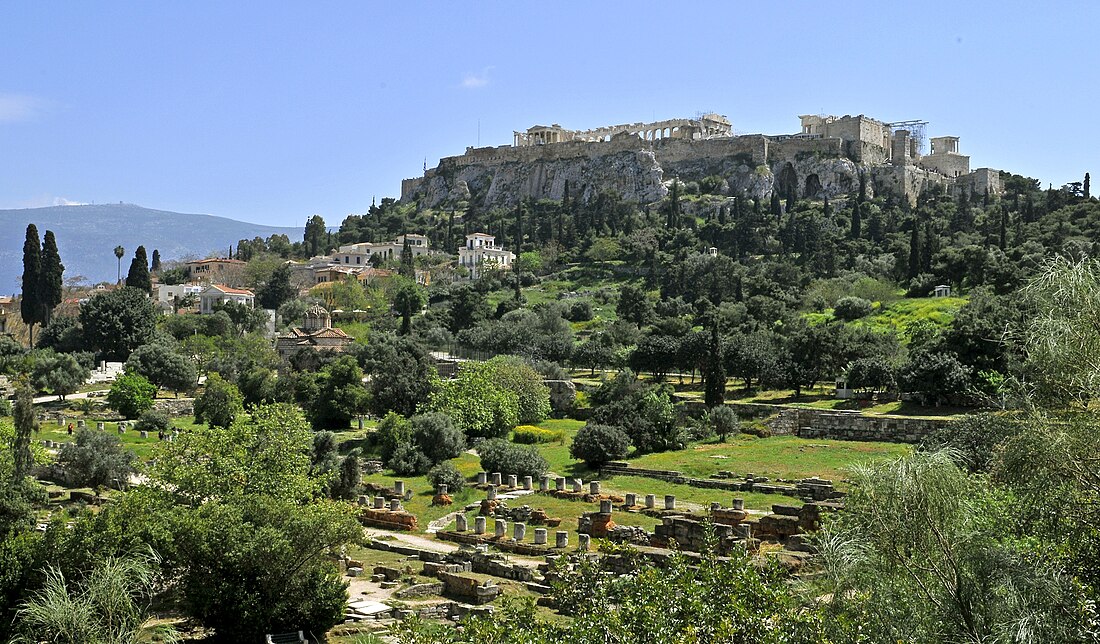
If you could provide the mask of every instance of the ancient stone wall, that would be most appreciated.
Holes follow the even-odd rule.
[[[804,438],[909,443],[917,443],[930,434],[944,427],[949,421],[948,419],[903,417],[897,416],[875,416],[863,415],[856,412],[834,412],[822,410],[799,409],[795,410],[797,427],[794,434]]]

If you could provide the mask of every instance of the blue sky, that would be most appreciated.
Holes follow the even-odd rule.
[[[551,121],[575,128],[720,112],[742,133],[797,132],[799,113],[862,114],[888,121],[924,118],[930,135],[957,135],[973,166],[1009,169],[1058,186],[1099,170],[1100,130],[1095,123],[1100,72],[1097,33],[1100,3],[960,2],[613,3],[609,2],[38,2],[10,0],[0,5],[0,208],[119,200],[160,209],[213,214],[273,225],[298,225],[318,213],[331,225],[368,207],[374,197],[397,196],[401,181],[478,142],[483,145],[510,144],[513,130]]]

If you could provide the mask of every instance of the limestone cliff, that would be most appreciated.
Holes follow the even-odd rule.
[[[509,207],[526,198],[561,200],[568,184],[571,197],[587,201],[603,191],[614,191],[630,202],[651,203],[664,197],[673,178],[688,182],[716,176],[722,178],[721,193],[768,199],[773,191],[805,197],[837,196],[857,189],[863,166],[850,158],[838,141],[772,141],[760,135],[698,141],[672,140],[649,142],[625,136],[606,142],[565,143],[523,148],[510,147],[471,149],[461,156],[445,158],[422,178],[403,183],[402,200],[418,200],[423,207],[441,207],[468,200],[484,208]],[[869,192],[875,186],[868,181]]]

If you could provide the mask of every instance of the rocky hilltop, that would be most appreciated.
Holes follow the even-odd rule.
[[[528,198],[561,200],[568,188],[570,196],[586,201],[603,191],[615,191],[628,201],[651,203],[663,197],[674,178],[684,183],[717,177],[721,193],[768,199],[774,191],[785,197],[814,198],[839,196],[856,190],[864,176],[867,193],[892,193],[913,201],[928,186],[939,185],[950,191],[1000,191],[998,172],[985,168],[970,172],[968,157],[957,153],[957,137],[942,137],[932,141],[941,148],[923,156],[919,142],[910,138],[908,131],[862,116],[854,117],[803,117],[803,133],[791,135],[700,135],[698,130],[658,127],[656,131],[645,124],[604,128],[615,133],[604,138],[602,131],[570,131],[558,126],[538,126],[516,135],[517,145],[467,149],[463,155],[445,158],[422,177],[402,181],[402,201],[417,201],[421,207],[436,208],[466,203],[485,208],[508,207]],[[600,134],[595,140],[587,136],[592,132]],[[529,143],[534,138],[547,143]]]

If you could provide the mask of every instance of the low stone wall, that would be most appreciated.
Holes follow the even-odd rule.
[[[395,511],[384,509],[363,508],[359,509],[359,520],[365,526],[394,530],[415,531],[418,525],[416,516],[403,510]]]
[[[794,434],[802,438],[906,443],[918,443],[926,437],[946,426],[950,419],[902,417],[898,416],[872,416],[860,414],[856,412],[841,412],[807,409],[793,409],[794,415],[788,415],[787,421],[793,420],[796,425]]]
[[[739,479],[729,472],[721,472],[712,478],[704,479],[688,477],[679,471],[661,470],[635,467],[626,462],[614,461],[601,466],[601,476],[628,475],[657,479],[704,489],[715,489],[733,492],[756,492],[768,494],[781,494],[798,498],[808,501],[820,501],[843,497],[843,493],[836,490],[830,480],[812,478],[789,482],[774,482],[765,477],[754,477],[750,475]]]

